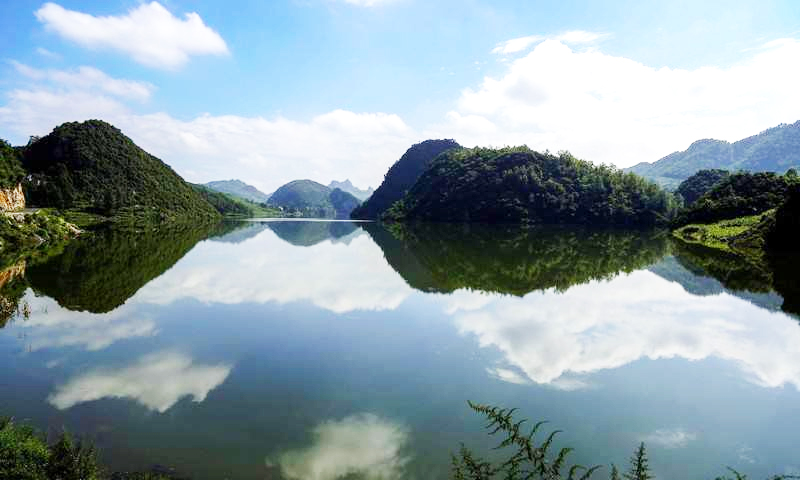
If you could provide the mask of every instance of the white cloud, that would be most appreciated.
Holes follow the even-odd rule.
[[[411,290],[401,277],[386,263],[381,249],[364,234],[351,239],[349,245],[325,241],[309,247],[298,248],[280,239],[268,229],[244,243],[236,245],[218,242],[205,242],[198,245],[187,255],[187,261],[179,262],[163,275],[142,288],[135,297],[137,302],[167,304],[183,298],[192,298],[202,302],[230,304],[248,302],[263,303],[270,302],[285,303],[299,301],[308,301],[317,306],[337,313],[344,313],[359,310],[391,310],[396,308],[411,294]]]
[[[720,358],[738,367],[746,380],[765,387],[800,386],[800,329],[795,320],[779,312],[766,311],[744,300],[728,295],[697,297],[687,292],[678,284],[669,282],[648,271],[640,271],[605,282],[595,282],[573,287],[561,294],[555,291],[533,292],[522,298],[495,296],[494,300],[477,309],[455,310],[445,304],[445,310],[451,312],[460,331],[475,336],[480,346],[498,348],[508,366],[491,369],[492,376],[517,383],[522,380],[504,372],[520,372],[531,381],[563,389],[587,388],[586,376],[602,370],[619,368],[644,358],[655,359],[680,358],[688,360]],[[476,306],[485,302],[485,295],[481,295]]]
[[[515,38],[499,43],[491,50],[492,54],[507,55],[522,52],[529,49],[530,47],[547,39],[558,41],[567,44],[575,45],[590,44],[608,36],[608,34],[578,30],[572,30],[561,34],[548,36],[538,35],[533,35]]]
[[[79,347],[89,351],[101,350],[121,340],[153,336],[159,331],[151,318],[143,318],[128,308],[122,307],[106,314],[94,314],[87,312],[71,311],[60,307],[52,298],[36,296],[29,291],[25,298],[31,308],[30,318],[23,322],[18,323],[18,327],[24,329],[28,349],[34,351],[50,348]]]
[[[580,157],[623,167],[643,161],[654,161],[671,152],[684,149],[699,138],[715,138],[732,141],[740,139],[781,123],[791,123],[797,120],[800,109],[800,92],[796,87],[800,79],[800,41],[791,38],[771,42],[752,52],[740,62],[728,67],[709,66],[690,70],[652,67],[624,57],[608,55],[596,49],[575,51],[566,42],[583,43],[597,40],[597,34],[585,32],[567,32],[559,40],[551,38],[540,42],[527,54],[510,62],[505,73],[498,77],[486,77],[479,87],[464,89],[455,108],[443,122],[428,129],[426,135],[458,138],[465,145],[497,145],[526,143],[534,149],[568,150]],[[529,40],[518,39],[513,50]],[[498,53],[507,47],[501,43]]]
[[[196,365],[190,357],[178,353],[160,352],[142,357],[133,366],[117,369],[100,369],[75,377],[58,387],[56,391],[48,397],[48,402],[60,410],[68,409],[75,405],[104,398],[130,398],[150,409],[163,413],[185,396],[191,396],[194,402],[203,402],[209,392],[224,382],[231,370],[230,365]]]
[[[47,83],[61,89],[74,90],[99,91],[111,96],[141,101],[149,99],[154,89],[152,84],[145,82],[113,78],[100,70],[89,66],[81,66],[74,70],[37,69],[18,62],[11,61],[15,68],[20,74],[31,80]]]
[[[47,49],[43,47],[37,47],[36,49],[36,53],[37,53],[43,57],[51,59],[60,59],[61,57],[60,55]]]
[[[422,139],[399,116],[385,113],[336,110],[315,116],[307,121],[297,121],[282,117],[269,118],[228,115],[214,116],[206,114],[185,121],[162,113],[137,114],[125,103],[126,99],[145,100],[154,88],[148,83],[114,78],[96,69],[85,67],[72,71],[40,70],[16,62],[16,68],[20,75],[33,81],[33,85],[7,92],[7,104],[0,106],[0,129],[15,133],[20,141],[26,141],[29,135],[45,135],[62,122],[101,119],[116,125],[137,144],[166,162],[191,181],[202,182],[224,178],[242,178],[264,191],[270,191],[291,180],[309,178],[325,183],[335,179],[348,178],[360,187],[377,186],[390,166],[410,145]]]
[[[288,451],[280,455],[275,460],[268,459],[266,464],[279,466],[283,477],[294,480],[335,480],[345,478],[362,478],[366,480],[390,480],[403,478],[403,470],[409,459],[402,452],[409,439],[409,432],[404,426],[371,414],[357,414],[338,420],[327,421],[315,427],[312,432],[313,438],[312,445],[306,448]]]
[[[211,54],[216,55],[228,54],[228,49],[224,40],[217,32],[205,25],[198,13],[187,13],[183,19],[177,18],[158,2],[143,3],[121,16],[107,16],[101,17],[66,9],[55,3],[47,3],[34,13],[36,17],[49,30],[68,40],[90,49],[106,49],[119,51],[129,55],[137,62],[150,67],[173,69],[183,66],[188,60],[190,56]]]
[[[697,435],[682,428],[673,428],[671,429],[659,429],[644,436],[641,440],[648,445],[654,445],[669,449],[683,448],[697,439]]]

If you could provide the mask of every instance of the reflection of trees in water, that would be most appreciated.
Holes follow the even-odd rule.
[[[131,233],[108,230],[97,232],[91,236],[79,239],[67,245],[63,253],[37,265],[27,267],[26,277],[32,289],[55,299],[60,305],[71,310],[85,310],[95,313],[104,313],[117,308],[146,284],[166,271],[188,252],[197,242],[207,237],[214,226],[177,226],[172,228],[146,232]]]
[[[800,314],[800,289],[797,285],[797,273],[800,266],[800,255],[795,254],[769,255],[763,260],[747,259],[741,256],[702,246],[674,240],[672,247],[676,259],[685,269],[698,276],[709,276],[719,281],[723,287],[742,297],[740,292],[761,293],[777,292],[783,299],[782,310],[789,313]]]
[[[7,267],[0,272],[0,328],[2,328],[12,319],[21,315],[27,318],[30,314],[30,308],[26,302],[20,302],[27,288],[24,278],[26,265],[24,261],[20,263],[9,267]]]
[[[312,246],[328,239],[338,239],[346,236],[354,232],[358,226],[354,223],[350,222],[298,221],[278,221],[274,222],[266,222],[270,229],[281,239],[295,246]]]
[[[388,262],[414,288],[425,291],[448,292],[463,288],[522,296],[531,291],[553,288],[562,291],[572,286],[593,280],[610,279],[622,272],[630,272],[654,263],[668,253],[668,242],[664,231],[634,230],[636,231],[561,227],[531,227],[467,224],[463,225],[435,224],[392,226],[391,232],[376,223],[363,226],[381,247]]]

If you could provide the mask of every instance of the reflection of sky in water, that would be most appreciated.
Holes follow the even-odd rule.
[[[263,478],[264,467],[288,479],[386,478],[427,478],[418,471],[446,472],[449,453],[470,435],[483,434],[462,407],[467,398],[521,406],[526,414],[562,421],[557,426],[575,430],[573,441],[624,460],[638,440],[689,465],[699,465],[694,449],[719,464],[756,465],[769,474],[799,466],[762,437],[769,432],[779,446],[796,444],[800,415],[791,416],[800,398],[800,327],[795,319],[728,294],[693,296],[679,284],[643,270],[569,288],[565,292],[537,291],[518,297],[459,289],[450,295],[418,293],[386,263],[382,249],[366,234],[348,234],[345,241],[326,241],[297,248],[266,229],[231,241],[203,241],[169,270],[143,287],[122,306],[107,314],[67,311],[48,298],[26,293],[32,317],[0,330],[0,355],[10,366],[2,383],[30,385],[9,405],[34,418],[50,418],[49,407],[82,426],[88,411],[97,416],[126,398],[129,408],[116,414],[106,450],[121,455],[158,435],[164,457],[152,459],[154,446],[142,457],[117,459],[117,467],[165,462],[182,451],[203,451],[221,435],[227,442],[204,468],[212,479],[236,470],[243,478]],[[662,473],[697,475],[698,471],[653,458]],[[653,396],[639,398],[635,382]],[[178,462],[190,469],[200,459]]]

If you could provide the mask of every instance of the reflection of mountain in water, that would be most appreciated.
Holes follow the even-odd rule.
[[[330,239],[334,241],[341,239],[344,243],[349,243],[349,235],[357,230],[357,224],[350,222],[301,221],[274,221],[265,223],[279,238],[295,246],[312,246],[326,240]]]
[[[232,222],[223,222],[223,228],[218,232],[209,236],[209,240],[217,242],[238,244],[256,236],[268,228],[266,224],[262,222],[242,221],[234,221]]]
[[[800,292],[796,281],[800,258],[797,254],[768,258],[760,263],[746,260],[739,256],[698,245],[673,240],[672,249],[678,264],[693,275],[674,275],[681,270],[671,270],[665,265],[651,270],[665,278],[679,282],[687,291],[700,295],[708,295],[727,292],[768,309],[781,309],[787,313],[800,314]]]
[[[664,233],[655,231],[630,231],[553,227],[522,228],[515,226],[429,224],[412,226],[393,226],[393,233],[375,223],[363,226],[383,250],[387,260],[411,287],[424,291],[449,292],[464,288],[522,296],[531,291],[553,288],[562,291],[574,285],[594,280],[614,278],[619,272],[630,272],[656,262],[668,252],[668,243]]]
[[[210,227],[188,226],[184,228],[164,229],[154,232],[127,233],[112,231],[100,231],[89,237],[80,239],[68,244],[63,253],[35,266],[29,266],[25,277],[35,291],[51,297],[62,306],[71,310],[85,310],[95,313],[102,313],[110,311],[121,305],[147,283],[165,272],[181,258],[199,241],[208,236]]]

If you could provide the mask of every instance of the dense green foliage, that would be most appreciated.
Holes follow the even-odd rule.
[[[0,215],[0,267],[26,259],[46,257],[59,249],[70,239],[78,235],[78,230],[58,216],[46,211],[39,211],[32,214],[26,214]]]
[[[167,270],[181,258],[199,241],[207,237],[211,231],[210,227],[201,225],[195,226],[177,225],[173,228],[133,233],[111,230],[101,231],[68,244],[62,253],[36,265],[28,266],[26,278],[35,292],[44,294],[54,299],[63,307],[73,310],[85,310],[95,313],[105,313],[121,305],[147,283]]]
[[[489,480],[497,477],[507,480],[589,480],[602,468],[598,466],[567,465],[567,459],[574,449],[568,447],[556,448],[554,441],[560,431],[556,430],[545,435],[541,428],[547,423],[543,421],[534,424],[529,428],[522,427],[527,420],[516,421],[513,416],[516,409],[505,409],[468,402],[470,408],[477,413],[486,418],[488,422],[485,428],[491,436],[499,435],[502,439],[495,449],[505,455],[500,461],[494,463],[476,456],[472,451],[462,444],[458,455],[452,455],[452,476],[454,480]],[[631,458],[628,469],[622,476],[627,480],[651,480],[655,477],[649,466],[649,460],[644,442],[639,444]],[[620,480],[619,470],[612,463],[609,476],[610,480]],[[800,478],[795,475],[775,475],[769,480],[783,480]],[[746,476],[728,467],[735,480],[747,480]],[[732,480],[725,476],[720,476],[715,480]]]
[[[12,147],[9,143],[0,138],[0,188],[13,188],[22,180],[25,175],[25,171],[22,166],[19,150]]]
[[[677,209],[673,196],[643,178],[603,165],[599,166],[580,160],[565,152],[556,155],[534,152],[525,147],[497,149],[480,148],[453,150],[436,158],[401,201],[395,203],[384,215],[384,219],[430,221],[551,224],[557,223],[570,224],[648,226],[667,223]]]
[[[400,159],[393,164],[386,174],[384,180],[368,200],[352,212],[351,217],[355,219],[369,219],[376,220],[397,201],[401,199],[422,174],[433,160],[442,153],[452,149],[457,149],[461,146],[453,140],[427,140],[414,145],[406,151]]]
[[[365,190],[360,189],[354,186],[350,180],[347,179],[342,182],[336,181],[331,181],[327,188],[333,189],[331,190],[338,188],[352,195],[358,199],[363,202],[367,199],[374,193],[374,189],[371,187]]]
[[[715,140],[701,140],[694,143],[685,151],[673,153],[653,163],[641,163],[628,170],[654,180],[667,187],[674,187],[698,171],[704,169],[723,169],[731,171],[743,170],[755,172],[769,171],[782,173],[790,169],[800,167],[800,121],[790,125],[781,125],[767,130],[759,134],[733,143]]]
[[[282,216],[312,218],[329,218],[344,219],[349,218],[351,212],[360,202],[356,197],[339,189],[332,190],[326,186],[310,180],[296,180],[283,185],[273,193],[267,206],[281,209]]]
[[[530,228],[495,225],[407,224],[390,226],[391,232],[379,224],[362,225],[382,249],[388,262],[405,280],[411,287],[422,291],[447,293],[463,288],[522,296],[532,291],[553,288],[562,292],[574,285],[585,283],[591,280],[610,279],[622,272],[630,272],[655,262],[668,253],[668,236],[658,231],[635,231],[562,228],[553,226]]]
[[[54,129],[52,133],[31,143],[24,150],[23,163],[29,174],[24,184],[27,199],[31,205],[64,209],[73,209],[126,219],[147,219],[148,223],[157,223],[167,220],[190,219],[218,220],[219,214],[197,192],[167,165],[138,147],[117,129],[103,121],[92,120],[80,123],[66,123]]]
[[[326,240],[335,240],[346,236],[355,231],[357,227],[354,223],[348,222],[321,222],[299,221],[279,221],[267,223],[269,229],[273,231],[279,238],[295,246],[312,246]]]
[[[255,203],[264,203],[268,202],[270,195],[263,193],[255,187],[247,184],[239,180],[233,179],[232,180],[216,181],[209,182],[203,185],[212,190],[223,193],[245,200]]]
[[[0,478],[20,480],[96,480],[102,478],[96,452],[92,446],[80,441],[76,441],[66,432],[62,433],[54,444],[48,445],[43,435],[26,425],[18,425],[9,419],[0,419]]]
[[[202,185],[192,184],[192,186],[195,190],[199,194],[221,214],[225,216],[253,216],[255,209],[243,201],[221,192],[214,190]]]
[[[713,169],[706,169],[699,171],[682,182],[675,191],[682,197],[686,206],[691,205],[721,181],[726,179],[731,175],[727,170]]]
[[[795,183],[790,188],[786,196],[786,200],[776,211],[774,217],[774,223],[767,234],[767,244],[770,249],[774,251],[793,251],[797,252],[800,248],[800,214],[800,183]]]
[[[744,216],[756,215],[779,206],[786,200],[791,185],[797,184],[799,180],[789,175],[779,175],[769,172],[752,173],[740,172],[731,175],[719,182],[696,201],[680,212],[675,221],[675,225],[684,225],[692,223],[707,223]]]

